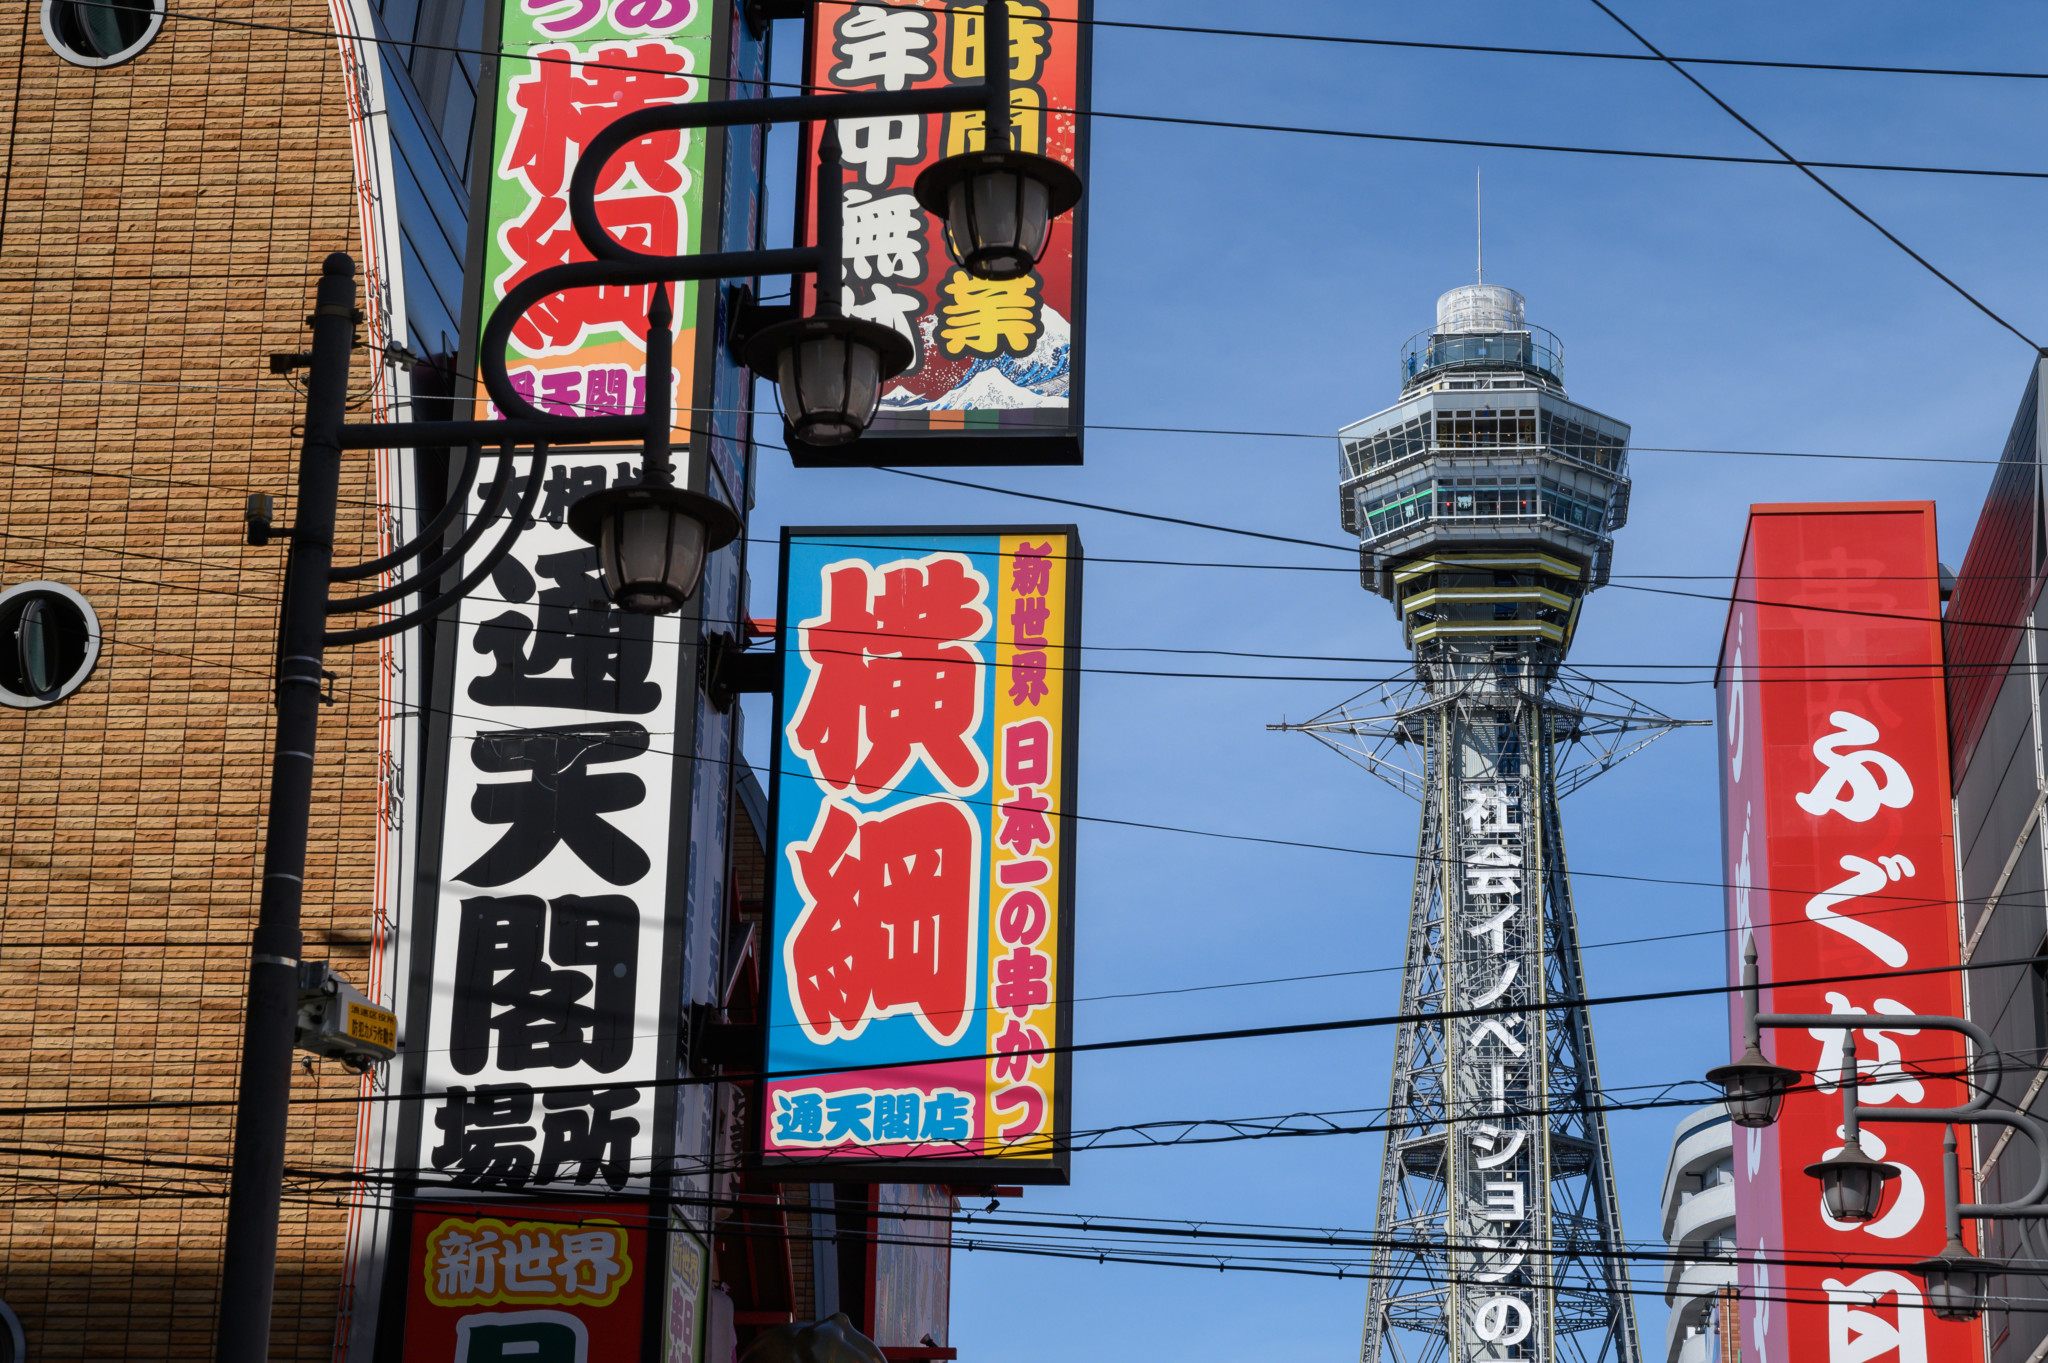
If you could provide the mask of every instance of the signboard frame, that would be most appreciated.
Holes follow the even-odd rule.
[[[1717,670],[1717,733],[1731,981],[1739,979],[1744,945],[1754,939],[1768,1013],[1963,1013],[1934,507],[1931,502],[1753,505],[1742,548]],[[1734,1129],[1739,1321],[1745,1356],[1962,1363],[1983,1359],[1981,1326],[1940,1320],[1922,1306],[1924,1287],[1905,1267],[1943,1247],[1941,1124],[1883,1121],[1883,1104],[1915,1108],[1959,1105],[1966,1091],[1953,1072],[1954,1034],[1866,1028],[1857,1032],[1865,1151],[1906,1169],[1873,1222],[1830,1223],[1804,1167],[1841,1147],[1841,1030],[1774,1029],[1763,1034],[1765,1056],[1816,1076],[1789,1096],[1774,1126]],[[1742,1032],[1740,992],[1729,999],[1731,1034]],[[1847,977],[1834,984],[1776,984],[1813,977]],[[1971,1175],[1967,1142],[1961,1156],[1966,1189]]]
[[[1062,425],[1005,427],[999,406],[959,408],[957,423],[923,432],[890,429],[886,408],[861,439],[833,448],[806,444],[784,424],[784,439],[795,467],[942,466],[1017,466],[1082,464],[1085,426],[1086,291],[1089,196],[1085,191],[1079,204],[1054,222],[1047,251],[1069,248],[1067,421]],[[1012,4],[1013,48],[1020,25],[1040,25],[1073,42],[1073,90],[1047,90],[1044,120],[1048,131],[1040,145],[1051,144],[1054,125],[1063,125],[1072,144],[1071,166],[1086,184],[1089,174],[1090,121],[1085,111],[1092,80],[1093,0],[1030,0],[1033,4],[1071,8],[1073,14],[1041,19]],[[893,9],[921,9],[934,14],[933,75],[910,82],[907,89],[945,86],[949,14],[979,7],[950,0],[886,0]],[[796,190],[793,241],[805,245],[815,238],[813,164],[821,125],[805,124],[798,133],[803,152]],[[826,9],[845,10],[844,1],[820,0],[807,8],[804,33],[803,88],[828,93],[843,87],[827,84],[817,59],[825,39],[816,30]],[[940,222],[922,211],[925,271],[934,279],[957,268],[946,248]],[[916,167],[935,161],[944,151],[945,139],[930,133],[960,115],[926,115],[925,156],[892,176],[891,192],[907,187]],[[799,300],[815,299],[815,281],[806,278],[795,292]],[[859,173],[849,168],[850,189],[861,187]],[[933,312],[911,322],[934,320]]]
[[[1084,555],[1077,526],[1005,525],[845,527],[785,527],[780,544],[775,674],[778,679],[771,741],[769,862],[764,909],[769,975],[763,1012],[765,1072],[752,1088],[756,1118],[749,1162],[772,1178],[790,1182],[943,1183],[956,1186],[1068,1183],[1070,1175],[1072,1025],[1076,852],[1074,811],[1078,790],[1079,651]],[[811,779],[808,771],[787,769],[783,755],[793,703],[789,652],[800,623],[790,618],[790,551],[798,540],[824,544],[843,539],[850,550],[886,551],[903,560],[947,552],[947,542],[994,538],[998,554],[1004,537],[1061,536],[1066,544],[1063,620],[1057,668],[1062,683],[1061,731],[1056,737],[1059,762],[1056,859],[1059,893],[1055,930],[1058,990],[1054,1002],[1057,1051],[1052,1056],[1048,1157],[941,1155],[904,1157],[792,1156],[766,1150],[766,1131],[773,1114],[768,1085],[778,1076],[765,1029],[773,1025],[777,993],[786,987],[782,967],[783,898],[780,885],[788,851],[783,834],[786,781]],[[964,802],[985,808],[998,802],[994,751],[985,788]],[[816,1067],[820,1077],[860,1070],[851,1062],[842,1069]],[[998,671],[992,659],[977,664],[978,675]],[[994,653],[998,624],[993,617],[987,639]],[[985,997],[973,1011],[984,1020],[990,1008]],[[993,905],[982,902],[983,917],[992,918]],[[989,861],[984,848],[980,868],[985,872]],[[986,963],[979,978],[986,986]]]
[[[657,642],[653,679],[674,690],[672,732],[653,746],[669,748],[664,892],[642,912],[660,918],[660,950],[639,963],[658,982],[657,1035],[642,1038],[628,1077],[652,1092],[645,1167],[634,1161],[632,1182],[616,1193],[552,1184],[512,1191],[452,1186],[431,1178],[426,1151],[436,1138],[422,1055],[456,943],[436,940],[452,769],[462,756],[451,743],[455,713],[474,708],[458,700],[458,665],[476,625],[455,611],[425,626],[420,653],[431,664],[405,682],[425,705],[416,870],[406,891],[402,1026],[414,1046],[394,1063],[392,1079],[402,1098],[397,1126],[397,1172],[376,1297],[375,1356],[398,1357],[412,1326],[414,1220],[427,1209],[462,1206],[475,1216],[514,1221],[572,1197],[588,1218],[614,1217],[644,1234],[634,1290],[619,1310],[632,1313],[637,1358],[653,1363],[667,1355],[671,1232],[691,1234],[708,1262],[708,1239],[670,1195],[690,1177],[674,1169],[683,1100],[675,1081],[691,929],[692,825],[704,704],[699,683],[703,594],[655,632],[681,631],[670,647]],[[686,485],[735,502],[746,499],[752,481],[750,427],[743,416],[725,421],[703,411],[732,361],[722,344],[726,291],[716,282],[694,285],[694,321],[673,289],[678,319],[676,393],[678,473]],[[490,201],[497,174],[508,82],[537,65],[504,49],[506,18],[523,0],[487,0],[474,117],[469,134],[472,166],[459,354],[474,360],[484,320],[500,295],[486,263],[498,258]],[[712,128],[691,133],[694,183],[681,190],[689,205],[681,250],[758,247],[760,183],[743,175],[733,184],[733,134]],[[673,43],[700,53],[692,102],[724,98],[757,84],[761,40],[743,27],[742,0],[691,0]],[[549,473],[571,464],[638,465],[639,445],[554,446]],[[473,495],[452,481],[458,461],[447,451],[415,451],[410,455],[416,484],[447,476],[446,497]],[[473,375],[463,375],[449,406],[482,418],[493,414]],[[528,18],[560,18],[562,6],[527,0]],[[586,34],[563,40],[585,48],[598,41],[635,43],[653,36],[599,39]],[[714,557],[705,580],[733,574]],[[529,531],[519,548],[529,552],[546,535]],[[529,456],[522,451],[514,478],[524,480]],[[496,469],[487,457],[480,486]],[[749,239],[724,242],[737,229]],[[485,601],[483,616],[502,607]]]
[[[443,1357],[438,1347],[454,1336],[453,1360],[469,1357],[464,1338],[477,1328],[571,1331],[583,1339],[589,1360],[621,1357],[629,1337],[647,1357],[644,1330],[647,1298],[665,1293],[665,1284],[649,1284],[653,1234],[647,1202],[578,1202],[488,1203],[459,1198],[419,1202],[400,1258],[406,1265],[404,1357],[425,1359]],[[545,1343],[528,1338],[526,1352],[547,1355]],[[459,1284],[458,1299],[434,1299]]]

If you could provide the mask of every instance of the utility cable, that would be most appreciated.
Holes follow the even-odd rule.
[[[1044,112],[1087,118],[1364,140],[1618,157],[1774,166],[1792,163],[1804,171],[1808,166],[1898,173],[1979,176],[1998,178],[2048,179],[2048,171],[2036,171],[1820,161],[1806,163],[1770,158],[1400,134],[1268,123],[1195,118],[1049,106]],[[163,12],[166,19],[195,20],[255,30],[277,31],[339,42],[377,44],[487,56],[514,61],[552,62],[645,74],[637,68],[534,53],[516,53],[453,45],[420,43],[287,25],[238,20],[180,10]],[[832,93],[834,88],[693,72],[692,79],[726,82],[752,88],[790,88],[812,93]],[[121,0],[71,0],[76,4],[121,7]]]
[[[1315,44],[1633,62],[1658,61],[1658,57],[1610,51],[1471,44],[1158,23],[1040,14],[1025,21],[1119,30],[1281,41]],[[1674,59],[1690,64],[1843,73],[1986,79],[2048,80],[2048,72],[1987,68],[1922,67],[1850,63],[1686,56]],[[408,49],[533,61],[532,55],[497,49],[340,33],[334,30],[236,20],[181,10],[164,12],[167,19],[185,19],[334,40],[340,39]],[[699,79],[747,85],[785,84],[757,79],[692,72]],[[73,0],[84,7],[123,8],[119,0]],[[845,0],[849,7],[897,8],[877,0]],[[606,69],[606,62],[585,61],[576,63]],[[531,46],[544,46],[560,39],[544,39]],[[612,67],[636,72],[640,68]]]
[[[948,1241],[908,1236],[916,1225],[949,1228],[952,1248],[966,1248],[962,1233],[980,1232],[973,1241],[984,1249],[1009,1244],[1059,1247],[1084,1242],[1112,1253],[1118,1245],[1157,1246],[1161,1240],[1299,1253],[1316,1249],[1440,1253],[1461,1248],[1439,1236],[1385,1236],[1338,1228],[1232,1222],[1199,1217],[1154,1218],[1095,1213],[932,1211],[910,1206],[833,1206],[765,1200],[760,1194],[723,1197],[651,1190],[646,1213],[609,1203],[610,1194],[577,1190],[505,1189],[497,1192],[512,1202],[552,1200],[558,1205],[537,1207],[538,1219],[563,1226],[656,1224],[665,1208],[736,1212],[710,1232],[722,1238],[804,1239],[943,1247]],[[1695,1263],[1715,1257],[1659,1242],[1624,1241],[1616,1245],[1538,1244],[1531,1238],[1513,1249],[1543,1259],[1573,1261],[1591,1259],[1627,1264]],[[287,1168],[288,1181],[356,1184],[358,1206],[389,1208],[435,1201],[441,1185]],[[1858,1268],[1895,1267],[1918,1254],[1861,1248],[1852,1252],[1787,1248],[1744,1256],[1747,1261],[1785,1267]],[[754,1218],[792,1216],[833,1217],[833,1229],[776,1227]],[[130,1187],[129,1181],[62,1179],[73,1186]],[[900,1240],[883,1235],[880,1222],[896,1222],[906,1233]],[[188,1195],[217,1196],[217,1183],[207,1183]],[[585,1217],[559,1204],[590,1206]],[[2008,1269],[2022,1269],[2035,1261],[2010,1262]],[[1200,1267],[1215,1267],[1214,1252]],[[1008,1231],[1009,1239],[988,1238]]]
[[[1785,162],[1797,168],[1817,185],[1985,315],[2024,343],[2038,354],[2043,353],[2038,344],[1925,258],[1815,172],[1812,166],[1827,164],[1802,162],[1714,92],[1677,61],[1667,56],[1640,32],[1623,19],[1603,0],[1591,0],[1592,4],[1637,40],[1654,56],[1675,71],[1732,118],[1779,154]]]
[[[1077,1055],[1377,1029],[1408,1024],[1440,1025],[1457,1021],[1735,994],[1746,988],[1739,984],[1548,1000],[1539,1006],[1505,1005],[1392,1014],[1047,1045],[1004,1054],[1015,1056]],[[1962,971],[2036,965],[2048,961],[2046,954],[1960,965],[1929,966],[1766,981],[1761,987],[1769,990],[1958,973]],[[681,1088],[802,1078],[843,1073],[844,1064],[786,1070],[608,1080],[601,1087]],[[219,1099],[145,1099],[86,1104],[28,1104],[0,1107],[0,1117],[182,1109],[222,1105]],[[360,1105],[437,1100],[450,1096],[447,1092],[410,1091],[294,1098],[293,1106]],[[929,1066],[929,1058],[903,1061],[864,1061],[863,1072]],[[588,1092],[591,1081],[527,1086],[531,1093]],[[957,1061],[996,1060],[1005,1055],[953,1056]]]

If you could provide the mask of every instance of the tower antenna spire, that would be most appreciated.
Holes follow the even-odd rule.
[[[1483,201],[1481,181],[1481,167],[1475,167],[1475,231],[1477,252],[1475,278],[1475,283],[1483,285]]]

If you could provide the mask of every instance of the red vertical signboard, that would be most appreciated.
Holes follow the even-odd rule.
[[[789,443],[796,464],[1025,464],[1082,462],[1086,201],[1054,220],[1045,250],[1032,273],[1014,280],[978,280],[952,261],[941,222],[918,205],[911,190],[920,172],[948,155],[984,149],[983,113],[969,111],[938,115],[838,119],[845,178],[843,306],[847,314],[896,329],[914,348],[912,367],[885,384],[879,410],[861,441],[832,449]],[[888,92],[980,84],[986,71],[980,0],[819,0],[808,20],[805,85],[825,92]],[[1091,0],[1009,0],[1013,148],[1062,161],[1086,178],[1086,127],[1076,111],[1088,103]],[[797,235],[804,244],[816,243],[809,170],[799,177]],[[824,127],[811,124],[802,144],[815,155]],[[814,285],[806,278],[799,298],[808,304]]]
[[[1959,966],[1933,504],[1887,503],[1753,506],[1722,650],[1718,682],[1730,979],[1737,979],[1744,944],[1756,943],[1766,1012],[1961,1015]],[[1840,1078],[1845,1030],[1765,1032],[1766,1055],[1812,1078],[1789,1097],[1775,1127],[1735,1130],[1741,1353],[1746,1363],[1962,1363],[1983,1358],[1979,1326],[1940,1321],[1922,1306],[1922,1282],[1905,1268],[1944,1246],[1940,1124],[1870,1121],[1862,1131],[1866,1151],[1903,1167],[1879,1216],[1866,1224],[1832,1221],[1806,1168],[1842,1147]],[[1862,1104],[1880,1108],[1946,1107],[1964,1102],[1960,1042],[1952,1033],[1870,1027],[1856,1033]],[[1732,1001],[1731,1024],[1740,1037],[1739,998]],[[1772,983],[1854,976],[1831,983]]]

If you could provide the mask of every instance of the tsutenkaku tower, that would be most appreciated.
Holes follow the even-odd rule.
[[[1289,729],[1310,732],[1423,805],[1403,985],[1399,1031],[1377,1210],[1377,1248],[1362,1346],[1363,1363],[1458,1363],[1503,1359],[1639,1363],[1640,1354],[1590,1021],[1572,1001],[1586,997],[1559,815],[1560,797],[1669,729],[1675,721],[1608,693],[1563,666],[1586,594],[1608,580],[1614,532],[1628,514],[1627,426],[1565,399],[1557,338],[1526,323],[1521,294],[1485,284],[1455,288],[1438,301],[1437,324],[1405,347],[1399,403],[1341,431],[1340,500],[1344,528],[1360,537],[1362,582],[1392,602],[1414,660],[1412,676]]]

